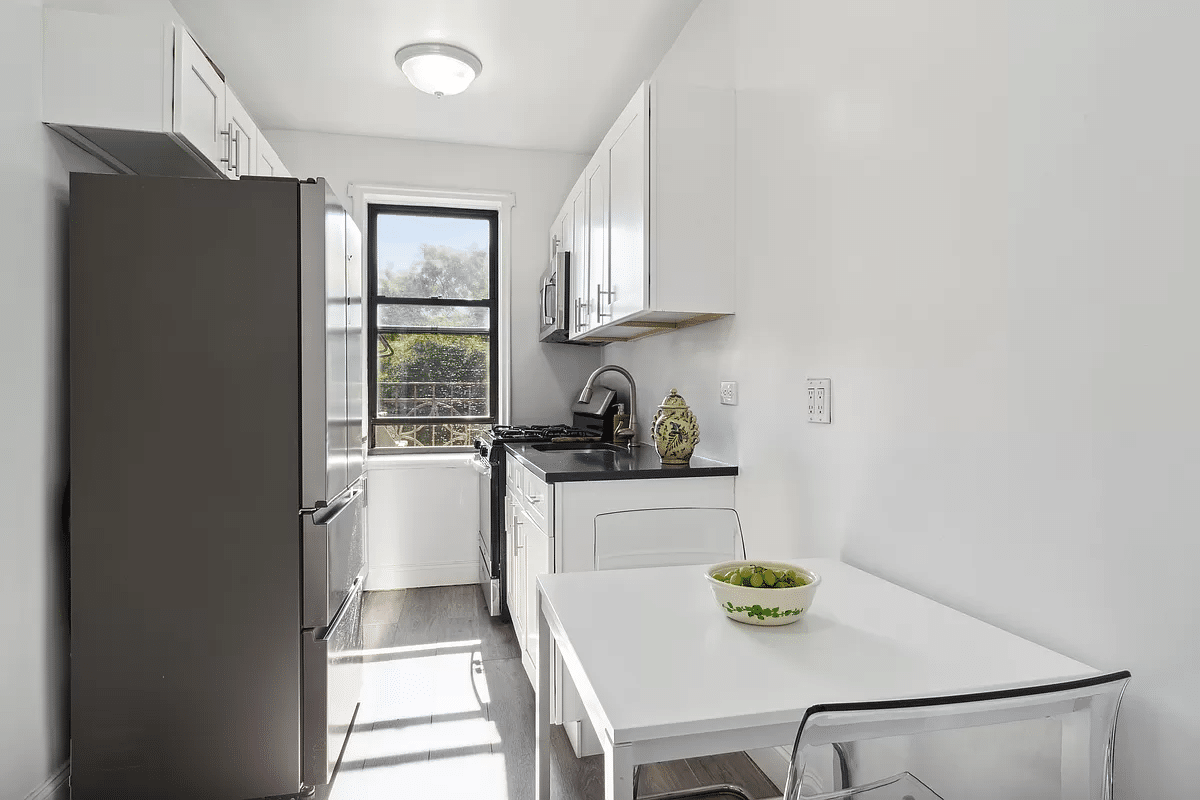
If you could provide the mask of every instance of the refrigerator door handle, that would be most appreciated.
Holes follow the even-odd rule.
[[[317,641],[323,642],[327,642],[331,640],[337,631],[351,607],[355,603],[358,591],[362,583],[362,577],[360,576],[353,581],[348,594],[335,616],[325,631]]]
[[[311,516],[314,525],[329,525],[347,508],[348,508],[364,489],[360,480],[349,490],[343,494],[341,500],[335,500],[334,504],[317,508],[301,508],[299,513],[303,516]]]
[[[362,572],[362,545],[354,546],[356,532],[360,531],[362,503],[365,496],[364,483],[358,482],[349,491],[345,492],[330,506],[322,508],[310,515],[301,516],[302,590],[302,604],[301,627],[323,631],[344,600],[347,589]]]

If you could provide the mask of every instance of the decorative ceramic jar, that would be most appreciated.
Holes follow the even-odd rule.
[[[663,464],[672,465],[687,465],[699,440],[699,429],[695,415],[675,389],[671,389],[670,393],[662,402],[652,421],[651,429],[657,451]]]

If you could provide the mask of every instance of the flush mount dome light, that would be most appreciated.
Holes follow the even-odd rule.
[[[420,90],[438,97],[458,94],[465,90],[482,71],[482,63],[474,54],[462,48],[442,43],[418,43],[405,46],[396,52],[395,61],[413,85]]]

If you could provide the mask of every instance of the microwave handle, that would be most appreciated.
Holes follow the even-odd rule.
[[[556,289],[557,276],[554,273],[543,281],[541,296],[543,324],[548,325],[553,324],[555,320],[553,308],[556,301],[552,299],[552,290]]]

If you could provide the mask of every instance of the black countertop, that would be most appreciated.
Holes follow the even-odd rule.
[[[548,483],[563,482],[733,476],[738,474],[738,466],[710,459],[693,456],[687,466],[663,465],[653,445],[641,444],[631,447],[595,443],[525,444],[505,443],[506,448],[538,477]]]

